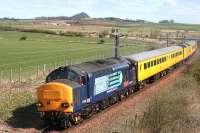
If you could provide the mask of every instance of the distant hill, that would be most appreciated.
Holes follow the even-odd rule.
[[[91,18],[87,13],[83,12],[80,13],[76,14],[70,17],[66,16],[49,17],[38,17],[34,19],[39,20],[73,20],[77,21],[82,20],[97,20],[110,21],[129,23],[151,23],[148,21],[138,19],[136,20],[127,19],[123,19],[115,17],[111,17],[99,18]]]
[[[78,20],[85,19],[89,19],[90,17],[87,13],[83,12],[76,14],[71,17],[65,16],[50,17],[37,17],[34,19],[39,20]]]
[[[101,20],[110,21],[120,22],[131,23],[151,23],[151,22],[144,20],[140,19],[134,20],[128,19],[124,19],[113,17],[107,17],[105,18],[97,18],[97,20]]]
[[[75,15],[70,18],[74,19],[86,19],[91,17],[86,13],[84,12],[80,12],[82,13],[75,14]]]

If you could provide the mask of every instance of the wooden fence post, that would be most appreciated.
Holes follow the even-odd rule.
[[[49,73],[51,70],[51,62],[49,65]]]
[[[1,71],[0,76],[0,85],[4,84],[2,83],[3,81],[2,82],[3,78],[3,71]]]
[[[22,80],[21,69],[21,65],[19,65],[19,82],[23,81]]]
[[[71,59],[69,59],[70,63],[71,66],[72,64],[72,63]]]
[[[44,64],[43,67],[43,75],[45,75],[46,69],[46,64]]]
[[[66,57],[65,58],[65,65],[66,67],[68,63]]]
[[[13,71],[11,67],[10,72],[10,82],[14,81],[13,80]]]
[[[54,69],[56,69],[56,63],[54,63]]]
[[[37,65],[37,75],[36,80],[39,76],[39,65]]]

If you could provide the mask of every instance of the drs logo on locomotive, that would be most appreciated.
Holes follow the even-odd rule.
[[[117,89],[122,83],[123,79],[123,75],[121,71],[116,71],[118,72],[115,72],[111,74],[96,78],[95,80],[94,95],[97,95],[101,93],[106,91],[108,93],[113,91]]]

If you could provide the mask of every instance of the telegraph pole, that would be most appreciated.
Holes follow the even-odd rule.
[[[185,43],[185,36],[183,32],[182,35],[182,43]]]
[[[120,30],[116,29],[114,31],[114,38],[115,38],[114,42],[115,46],[114,47],[114,56],[115,58],[119,58],[120,54],[119,56],[119,44],[120,46],[119,42],[120,44],[119,39],[119,31]]]
[[[169,33],[167,33],[167,47],[169,47]]]

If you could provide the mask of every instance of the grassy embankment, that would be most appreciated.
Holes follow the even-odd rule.
[[[148,24],[131,24],[126,27],[122,27],[122,31],[125,32],[143,32],[148,33],[152,31],[168,30],[174,31],[172,30],[177,31],[177,30],[192,31],[200,31],[200,25],[190,24],[156,24],[150,23]]]

